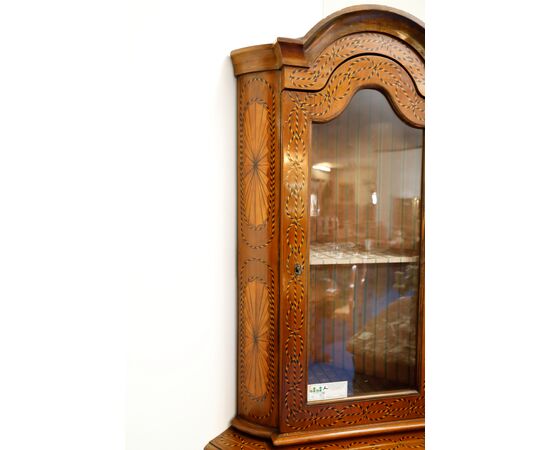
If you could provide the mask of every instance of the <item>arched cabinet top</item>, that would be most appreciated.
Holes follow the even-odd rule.
[[[401,135],[378,109],[393,110],[392,120],[418,137],[411,148],[416,156],[425,121],[424,42],[424,24],[411,15],[392,8],[374,5],[364,5],[344,9],[319,22],[304,37],[297,39],[279,38],[272,44],[249,47],[233,51],[231,56],[237,81],[237,160],[238,206],[237,210],[238,320],[237,416],[231,422],[234,428],[263,439],[271,445],[304,445],[336,438],[350,438],[375,433],[393,433],[422,429],[424,424],[424,377],[422,364],[415,367],[415,386],[387,395],[349,397],[344,401],[308,403],[307,334],[310,257],[310,188],[315,180],[311,176],[316,149],[322,147],[314,138],[314,129],[330,129],[316,125],[334,120],[347,109],[353,119],[344,127],[352,140],[359,142],[362,134],[352,131],[365,125],[365,153],[364,175],[375,180],[377,167],[367,165],[383,140],[379,136],[395,133],[398,143]],[[404,174],[405,163],[397,160],[397,153],[388,151],[378,159],[386,161],[380,178],[395,166]],[[355,95],[362,89],[373,89],[384,95],[390,106],[379,96],[364,95],[365,103],[349,105]],[[364,193],[364,216],[379,214],[366,203],[371,196],[365,183],[351,197]],[[341,170],[341,194],[355,188],[355,178],[347,183],[348,172]],[[418,231],[416,217],[420,217],[419,204],[415,203],[417,211],[408,223]],[[417,361],[423,361],[423,342],[419,337],[417,347]],[[414,179],[421,183],[420,160],[416,160]],[[344,137],[336,132],[335,141]],[[362,108],[366,114],[354,114]],[[371,225],[365,220],[364,230]]]
[[[308,69],[313,67],[316,61],[330,45],[351,35],[362,34],[357,51],[361,53],[378,53],[386,55],[388,50],[392,51],[388,44],[393,44],[393,52],[397,52],[406,58],[410,65],[424,64],[424,24],[413,16],[403,11],[394,8],[376,5],[363,5],[346,8],[330,15],[312,28],[304,37],[298,39],[280,38],[273,44],[257,45],[236,50],[231,53],[235,76],[253,72],[275,70],[290,66],[289,70],[300,68]],[[398,60],[411,74],[419,91],[423,96],[423,77],[421,82],[404,62]],[[386,46],[376,49],[376,39],[381,42],[388,35]],[[303,87],[293,87],[289,84],[289,88],[305,89]]]
[[[412,79],[402,67],[391,59],[375,55],[364,55],[345,62],[336,69],[322,90],[311,92],[299,92],[291,93],[300,97],[300,106],[314,122],[326,122],[332,120],[342,113],[351,100],[355,93],[361,89],[370,88],[381,91],[389,101],[393,109],[400,118],[410,125],[417,128],[423,128],[425,124],[425,100],[415,89]]]

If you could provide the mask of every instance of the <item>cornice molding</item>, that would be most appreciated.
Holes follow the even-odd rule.
[[[235,76],[247,73],[260,71],[280,69],[282,66],[309,67],[327,46],[341,37],[355,33],[368,32],[375,32],[387,34],[405,42],[418,53],[420,57],[424,60],[424,23],[410,14],[395,8],[377,5],[361,5],[343,9],[327,17],[312,28],[304,37],[297,39],[279,37],[275,43],[242,48],[231,52]]]

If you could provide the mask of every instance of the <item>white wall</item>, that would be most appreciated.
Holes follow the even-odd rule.
[[[272,42],[278,36],[301,36],[322,16],[320,1],[294,2],[286,0],[271,8],[272,3],[251,1],[208,3],[171,1],[145,0],[132,5],[130,24],[132,107],[135,123],[130,153],[135,177],[132,196],[136,221],[132,231],[133,249],[129,262],[129,353],[126,439],[127,450],[152,450],[199,449],[227,427],[236,410],[236,89],[229,56],[231,50],[245,46]]]
[[[425,18],[425,4],[424,0],[382,0],[372,3],[388,6],[399,9],[412,14],[424,22]],[[326,16],[346,7],[362,4],[352,0],[323,0],[323,15]]]

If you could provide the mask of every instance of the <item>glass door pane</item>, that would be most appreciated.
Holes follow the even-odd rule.
[[[328,123],[313,123],[310,192],[310,274],[308,316],[308,402],[376,394],[405,389],[416,389],[417,322],[421,223],[421,192],[423,131],[409,126],[399,119],[382,93],[367,88],[358,92],[342,114]]]

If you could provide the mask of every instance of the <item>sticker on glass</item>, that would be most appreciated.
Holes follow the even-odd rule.
[[[331,399],[346,398],[348,395],[348,381],[342,381],[338,382],[334,382],[313,384],[309,384],[308,389],[307,400],[310,401],[329,400]]]

